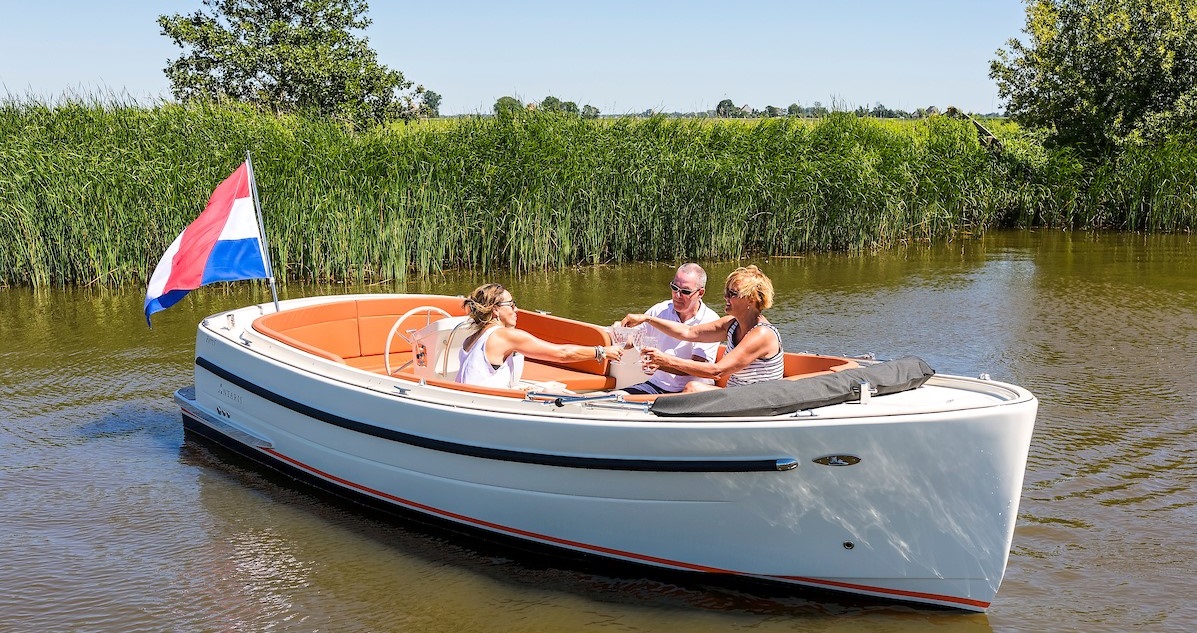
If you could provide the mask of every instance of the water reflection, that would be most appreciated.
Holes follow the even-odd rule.
[[[1197,548],[1197,399],[1186,378],[1197,351],[1197,247],[1191,237],[1045,233],[993,233],[980,240],[861,256],[837,255],[755,260],[776,283],[779,301],[767,314],[781,329],[787,349],[839,353],[918,354],[941,372],[990,375],[1030,387],[1042,401],[1006,580],[987,616],[742,590],[632,577],[604,568],[549,563],[482,546],[461,547],[448,535],[362,516],[185,445],[170,391],[190,381],[196,322],[211,313],[269,298],[260,284],[205,289],[157,316],[149,331],[141,314],[142,289],[0,289],[0,612],[12,630],[572,630],[614,626],[624,630],[1037,630],[1185,630],[1197,611],[1187,600]],[[605,323],[664,299],[677,262],[497,277],[528,307]],[[464,294],[487,279],[465,273],[396,287],[284,287],[283,296],[396,290]],[[742,261],[705,262],[713,289]]]
[[[234,586],[238,594],[231,604],[213,604],[210,608],[235,611],[246,599],[258,606],[253,619],[238,620],[252,630],[282,622],[300,624],[302,629],[459,631],[468,629],[561,631],[613,625],[632,631],[679,630],[710,631],[746,628],[757,630],[860,630],[880,626],[886,630],[923,630],[929,624],[950,624],[953,630],[990,630],[986,615],[913,608],[817,592],[801,598],[790,591],[764,586],[747,591],[739,585],[704,584],[688,576],[678,585],[668,573],[628,574],[628,567],[594,560],[567,560],[527,551],[509,544],[478,540],[436,526],[356,512],[317,496],[281,477],[270,476],[241,459],[203,444],[186,444],[180,461],[201,467],[200,492],[205,514],[215,522],[211,535],[228,541],[212,557],[225,563],[213,568],[212,598]],[[247,517],[243,506],[248,495],[262,510]],[[384,595],[386,610],[377,610]]]

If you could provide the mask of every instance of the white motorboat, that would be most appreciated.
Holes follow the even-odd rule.
[[[1038,401],[1022,387],[983,379],[934,374],[918,359],[874,364],[827,356],[786,354],[786,380],[693,395],[619,397],[602,392],[644,380],[631,349],[622,362],[595,361],[557,366],[528,359],[522,384],[508,390],[455,384],[457,350],[466,336],[462,298],[432,295],[349,295],[290,300],[242,308],[208,317],[198,327],[193,385],[175,393],[189,434],[218,442],[298,478],[358,497],[539,544],[674,570],[735,576],[978,611],[988,608],[1002,580],[1013,535]],[[609,344],[607,328],[535,312],[519,311],[519,326],[549,341],[590,345]]]

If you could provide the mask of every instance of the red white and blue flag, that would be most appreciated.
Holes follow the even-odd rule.
[[[148,325],[153,313],[168,308],[179,301],[190,291],[212,282],[262,278],[270,278],[263,253],[261,233],[251,190],[252,172],[247,161],[216,188],[203,212],[172,242],[150,278],[145,303],[145,313]]]

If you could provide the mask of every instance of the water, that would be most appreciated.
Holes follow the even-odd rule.
[[[859,257],[827,255],[756,262],[774,279],[779,298],[768,314],[784,334],[786,349],[892,357],[918,353],[940,372],[989,375],[1029,387],[1042,400],[1006,579],[987,615],[675,582],[670,578],[641,578],[603,568],[532,558],[490,544],[462,543],[450,533],[358,513],[190,442],[185,443],[170,392],[191,380],[195,322],[223,309],[265,299],[261,287],[208,288],[158,316],[151,331],[141,318],[142,291],[0,289],[0,631],[185,631],[924,631],[1161,631],[1190,629],[1197,610],[1188,599],[1197,577],[1197,400],[1190,377],[1197,352],[1197,243],[1190,237],[1015,232],[991,234],[980,240]],[[521,306],[606,323],[667,297],[672,266],[636,265],[504,278]],[[461,274],[401,287],[287,287],[283,297],[342,292],[420,291],[465,293],[484,280]],[[721,313],[721,280],[738,262],[710,262],[709,305]]]

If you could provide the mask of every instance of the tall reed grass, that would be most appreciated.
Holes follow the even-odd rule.
[[[726,258],[879,248],[906,241],[941,240],[1003,224],[1164,231],[1192,230],[1197,212],[1197,148],[1181,144],[1129,152],[1102,165],[1086,165],[1066,151],[1049,151],[1011,126],[999,127],[1005,150],[995,156],[979,144],[970,123],[942,117],[898,124],[838,114],[816,122],[773,118],[749,125],[660,118],[601,121],[532,113],[458,120],[450,124],[401,126],[354,134],[324,120],[266,115],[237,105],[142,105],[80,100],[53,105],[9,99],[0,103],[0,284],[46,285],[143,283],[166,246],[200,211],[214,187],[252,151],[274,263],[281,279],[377,281],[458,268],[527,270],[626,261]]]

